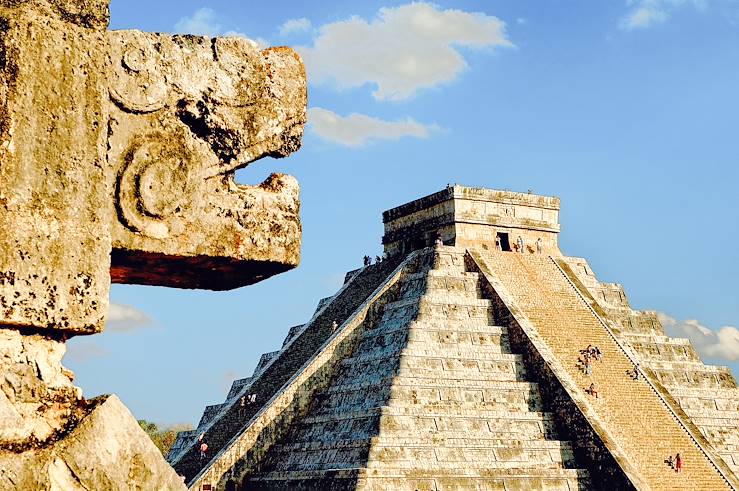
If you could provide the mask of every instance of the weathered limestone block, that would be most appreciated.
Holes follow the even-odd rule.
[[[20,448],[35,446],[52,438],[79,418],[84,405],[81,396],[81,390],[72,384],[72,373],[60,364],[66,349],[64,343],[38,335],[23,336],[20,332],[8,329],[0,329],[0,403],[0,447],[16,450]]]
[[[298,56],[289,48],[272,48],[260,52],[250,40],[235,37],[214,39],[194,36],[173,36],[132,31],[109,32],[113,67],[109,89],[112,101],[108,153],[117,218],[113,223],[112,281],[193,288],[228,289],[255,282],[299,264],[300,233],[298,183],[290,176],[274,174],[259,186],[235,185],[233,171],[265,156],[285,156],[299,148],[305,118],[306,92],[304,68]]]
[[[182,483],[124,407],[114,397],[88,405],[61,364],[66,337],[94,333],[103,329],[110,281],[191,288],[228,289],[252,283],[298,265],[301,234],[297,180],[275,173],[259,186],[236,185],[233,172],[264,156],[283,157],[299,148],[306,116],[306,77],[300,57],[287,47],[260,51],[248,40],[148,34],[135,31],[108,32],[108,0],[0,0],[0,489],[183,489]]]
[[[40,489],[57,491],[108,490],[186,490],[183,481],[166,462],[158,450],[122,403],[114,396],[109,396],[95,406],[73,430],[51,445],[16,454],[7,452],[0,454],[0,489]]]
[[[298,265],[300,253],[299,188],[293,177],[275,173],[259,186],[235,185],[233,172],[264,156],[283,157],[298,149],[306,117],[306,79],[301,59],[289,48],[258,49],[247,39],[164,35],[130,31],[106,32],[108,11],[106,0],[0,1],[0,231],[0,326],[64,331],[66,335],[102,331],[110,281],[191,288],[228,289],[250,284]]]
[[[102,327],[108,303],[110,238],[108,223],[113,210],[107,181],[105,156],[107,109],[108,40],[104,29],[107,24],[107,1],[49,1],[37,0],[25,2],[0,1],[0,324],[39,328],[52,327],[82,333],[99,331]]]

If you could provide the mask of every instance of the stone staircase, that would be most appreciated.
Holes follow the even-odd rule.
[[[651,489],[677,490],[681,489],[706,490],[726,489],[730,486],[714,464],[718,459],[710,460],[649,384],[643,380],[635,382],[630,375],[633,364],[605,327],[601,323],[552,259],[547,256],[497,252],[479,254],[496,283],[503,291],[500,296],[513,304],[506,306],[525,317],[553,353],[568,377],[575,382],[577,394],[573,394],[577,399],[587,401],[587,411],[592,411],[608,430],[612,441],[605,442],[607,446],[622,453],[636,470],[644,484]],[[595,363],[592,377],[585,376],[578,362],[579,351],[590,344],[598,346],[603,353],[603,361]],[[680,452],[686,466],[682,474],[677,474],[666,465],[665,458]],[[584,393],[592,381],[598,386],[600,398],[596,399]]]
[[[620,341],[634,350],[642,365],[655,380],[662,384],[680,407],[715,449],[735,476],[739,475],[739,388],[728,367],[707,365],[703,363],[688,339],[668,337],[655,312],[631,310],[621,285],[599,282],[586,260],[582,258],[564,257],[565,265],[564,269],[586,299],[608,322]]]
[[[312,357],[333,334],[332,322],[343,323],[389,275],[400,264],[398,259],[390,260],[348,273],[344,284],[336,295],[321,300],[313,317],[304,325],[291,328],[280,350],[263,354],[253,376],[235,381],[223,403],[207,406],[196,429],[180,433],[167,458],[178,473],[186,477],[187,482],[211,464],[210,460],[229,444],[264,406],[301,367],[304,363]],[[205,433],[210,454],[208,459],[199,459],[197,436]],[[245,394],[256,394],[258,400],[242,409],[238,401]]]
[[[351,355],[341,361],[332,382],[314,395],[306,416],[294,421],[284,438],[271,447],[257,469],[243,485],[249,489],[381,489],[408,490],[483,489],[540,489],[563,490],[590,489],[590,473],[577,468],[570,442],[558,440],[552,413],[547,413],[537,384],[532,382],[520,354],[511,353],[507,328],[493,325],[491,301],[482,298],[478,274],[464,271],[464,250],[440,246],[434,254],[433,268],[402,276],[398,298],[386,305],[376,321],[364,328]]]

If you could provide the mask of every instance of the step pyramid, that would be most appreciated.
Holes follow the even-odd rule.
[[[266,355],[252,377],[235,382],[224,403],[208,407],[196,431],[181,434],[168,459],[193,489],[391,489],[395,490],[518,489],[738,489],[735,459],[739,441],[736,382],[726,368],[704,366],[687,341],[667,338],[654,313],[632,311],[620,285],[598,282],[584,259],[562,256],[557,245],[559,201],[555,198],[455,186],[386,212],[384,245],[390,260],[349,273],[338,294],[321,301],[311,321],[291,329],[281,350]],[[599,346],[605,356],[587,377],[578,362],[579,351],[590,343]],[[679,474],[667,465],[666,458],[679,452],[687,465]],[[202,459],[197,453],[196,437],[203,432],[212,452]],[[257,402],[244,407],[237,403],[244,394],[257,394]],[[600,388],[597,400],[586,390],[593,381]],[[633,380],[633,367],[639,361],[641,379]]]
[[[405,275],[398,285],[398,298],[386,304],[380,317],[364,329],[351,356],[344,358],[331,385],[315,394],[307,416],[294,424],[281,442],[273,447],[258,471],[245,482],[248,489],[317,489],[325,487],[357,488],[360,475],[363,489],[432,489],[439,479],[470,489],[502,487],[524,489],[532,484],[549,489],[575,489],[588,486],[588,471],[577,468],[570,443],[559,439],[550,414],[545,411],[538,385],[529,381],[522,356],[511,351],[506,328],[495,325],[491,302],[481,297],[478,274],[464,271],[464,251],[437,256],[434,267]],[[337,470],[344,471],[346,483],[337,484]],[[434,476],[422,475],[433,468]]]

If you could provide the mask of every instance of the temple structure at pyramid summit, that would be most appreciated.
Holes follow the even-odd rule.
[[[383,213],[386,260],[349,273],[336,295],[321,300],[311,320],[292,328],[280,349],[264,355],[252,376],[235,382],[224,403],[207,407],[196,430],[180,434],[167,459],[194,490],[386,489],[391,490],[560,490],[593,489],[712,490],[739,488],[739,391],[728,368],[703,364],[687,340],[667,337],[654,312],[632,310],[620,284],[600,282],[584,258],[564,256],[558,246],[559,198],[495,190],[453,186]],[[586,371],[582,349],[597,347],[600,354]],[[204,456],[199,453],[199,435],[210,446]],[[669,460],[680,453],[681,473]]]

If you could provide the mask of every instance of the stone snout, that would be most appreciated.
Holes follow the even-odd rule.
[[[273,174],[258,186],[236,185],[233,172],[264,156],[284,157],[299,148],[306,116],[306,83],[302,61],[291,48],[257,49],[252,41],[242,38],[209,38],[194,36],[173,36],[132,31],[109,32],[113,67],[110,90],[111,104],[108,159],[111,171],[116,216],[112,223],[112,282],[223,290],[250,284],[299,265],[300,251],[299,186],[292,176]]]
[[[301,233],[298,184],[292,177],[275,174],[258,186],[240,186],[234,183],[234,172],[263,157],[285,157],[299,148],[306,118],[306,78],[301,58],[290,48],[259,49],[246,38],[208,38],[199,36],[155,34],[132,31],[106,31],[107,1],[0,2],[0,104],[0,231],[0,278],[0,326],[64,335],[89,334],[103,330],[111,282],[222,290],[250,284],[299,265]]]

